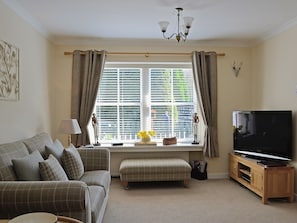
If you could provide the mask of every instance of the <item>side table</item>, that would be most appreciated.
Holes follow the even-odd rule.
[[[82,221],[72,218],[63,216],[57,216],[58,220],[58,223],[84,223]]]
[[[72,218],[63,216],[57,216],[58,220],[57,223],[83,223],[82,221]],[[9,221],[10,220],[4,219],[0,219],[0,223],[8,223]]]

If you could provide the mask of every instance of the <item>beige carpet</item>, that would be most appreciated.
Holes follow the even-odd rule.
[[[109,201],[104,218],[103,223],[209,223],[291,223],[297,222],[297,203],[289,203],[283,199],[277,199],[269,200],[269,205],[263,205],[260,197],[239,185],[235,182],[228,179],[222,180],[208,180],[204,181],[192,180],[189,188],[185,188],[178,183],[159,183],[155,184],[149,183],[132,184],[129,190],[123,189],[118,178],[113,178],[109,197]]]

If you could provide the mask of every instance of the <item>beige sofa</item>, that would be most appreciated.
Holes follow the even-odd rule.
[[[66,151],[73,151],[78,161],[82,163],[79,169],[81,175],[78,175],[78,179],[70,179],[69,166],[73,167],[73,162],[68,162],[64,155],[64,147],[62,153],[62,160],[57,157],[53,158],[55,154],[49,155],[47,149],[52,147],[56,142],[46,133],[41,133],[27,139],[0,145],[0,219],[9,219],[22,214],[32,212],[48,212],[58,215],[72,217],[87,223],[98,223],[102,221],[107,203],[111,178],[110,173],[110,154],[108,149],[101,148],[91,149],[80,149],[72,148]],[[26,161],[27,157],[32,157],[34,153],[46,160],[38,162],[40,169],[41,163],[46,165],[50,162],[55,165],[48,165],[47,168],[53,166],[54,170],[43,169],[41,180],[22,180],[18,179],[20,175],[26,173],[25,168],[21,165],[21,171],[17,168],[20,162]],[[44,180],[44,177],[48,177],[55,180]],[[30,165],[34,163],[31,160]],[[39,174],[41,176],[41,168]]]

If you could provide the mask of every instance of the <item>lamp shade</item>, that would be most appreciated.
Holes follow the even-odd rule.
[[[185,17],[183,18],[184,20],[184,24],[188,30],[189,28],[190,30],[193,20],[195,19],[192,17]]]
[[[68,119],[66,120],[62,120],[60,124],[59,131],[60,133],[67,134],[80,134],[81,132],[80,126],[79,125],[76,119]]]
[[[159,25],[162,32],[166,32],[167,28],[169,24],[170,23],[166,21],[162,21],[158,23],[160,24]]]

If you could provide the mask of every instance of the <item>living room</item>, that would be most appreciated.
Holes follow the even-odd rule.
[[[53,138],[59,138],[66,146],[67,137],[58,133],[57,129],[62,119],[70,118],[71,86],[72,56],[64,56],[64,52],[71,52],[76,49],[83,50],[91,49],[104,50],[111,52],[159,52],[178,53],[191,52],[195,50],[215,51],[226,55],[218,57],[218,137],[220,157],[207,159],[209,178],[215,179],[228,177],[228,155],[232,150],[232,111],[240,109],[281,109],[292,110],[294,115],[297,109],[296,98],[297,78],[295,66],[295,56],[297,49],[295,42],[297,38],[297,25],[296,21],[276,30],[274,34],[262,40],[250,45],[246,44],[240,44],[236,41],[224,45],[209,41],[205,44],[190,41],[180,46],[175,41],[157,40],[98,39],[92,38],[82,41],[78,44],[77,39],[56,43],[49,40],[45,33],[41,33],[1,1],[0,6],[0,39],[18,47],[20,51],[20,99],[16,101],[0,101],[1,106],[0,113],[0,144],[14,141],[30,137],[40,132],[49,132]],[[118,61],[156,60],[153,55],[149,57],[141,56],[108,56],[107,60],[111,62]],[[296,132],[293,132],[293,158],[291,163],[295,168],[295,180],[296,178],[297,159],[296,148]],[[235,77],[232,68],[234,61],[238,63],[243,62],[239,75]],[[178,56],[173,59],[180,62],[189,60],[183,56]],[[296,130],[297,120],[294,116],[293,121],[293,129]],[[297,185],[295,181],[295,196],[297,191]]]

